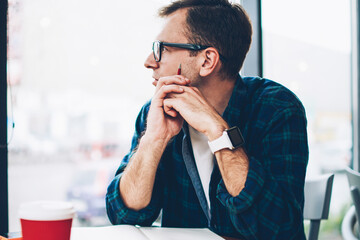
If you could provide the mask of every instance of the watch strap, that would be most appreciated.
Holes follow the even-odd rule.
[[[222,135],[218,138],[212,141],[208,141],[209,146],[211,151],[213,154],[218,151],[225,148],[232,149],[233,149],[233,144],[232,144],[228,135],[227,131],[224,131]]]

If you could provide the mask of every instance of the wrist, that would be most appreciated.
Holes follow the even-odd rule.
[[[237,126],[235,126],[225,130],[222,135],[218,138],[208,142],[210,149],[213,154],[216,152],[225,148],[232,150],[243,146],[245,142],[240,130]]]
[[[161,137],[157,135],[146,133],[141,137],[139,145],[146,146],[151,146],[151,148],[156,149],[165,149],[165,148],[170,140],[172,138],[170,137]]]
[[[223,132],[230,127],[228,125],[225,121],[222,122],[218,123],[214,125],[205,131],[207,132],[203,133],[207,136],[209,141],[212,141],[222,136]]]
[[[141,138],[137,147],[136,152],[134,156],[135,159],[141,159],[142,166],[146,166],[146,169],[157,169],[158,165],[167,145],[168,141],[162,140],[164,139],[154,138],[150,135],[144,134]]]

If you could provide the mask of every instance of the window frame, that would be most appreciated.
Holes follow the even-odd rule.
[[[9,228],[8,213],[8,168],[7,127],[7,70],[6,72],[7,64],[7,20],[8,0],[0,0],[0,190],[1,194],[0,201],[0,235],[7,233]]]
[[[262,39],[262,29],[261,24],[262,20],[261,15],[261,0],[242,0],[241,3],[249,15],[252,23],[253,29],[253,33],[251,47],[248,53],[241,71],[242,75],[249,76],[256,76],[263,77],[263,62]]]
[[[359,156],[360,142],[360,130],[359,125],[360,113],[359,109],[360,105],[360,100],[359,96],[360,90],[360,75],[359,71],[360,67],[360,63],[359,59],[360,53],[360,25],[359,23],[360,19],[359,8],[359,4],[357,0],[351,0],[351,55],[351,86],[352,90],[351,95],[351,104],[352,126],[352,142],[353,142],[351,167],[358,172],[360,171],[360,160]]]

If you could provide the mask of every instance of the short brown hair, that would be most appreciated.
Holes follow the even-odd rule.
[[[177,0],[159,10],[159,17],[165,17],[180,9],[188,8],[186,20],[188,27],[187,32],[187,36],[190,43],[215,47],[225,59],[222,62],[223,66],[222,70],[228,77],[235,77],[239,72],[242,66],[251,43],[252,28],[250,20],[247,14],[241,5],[228,3],[228,0]]]

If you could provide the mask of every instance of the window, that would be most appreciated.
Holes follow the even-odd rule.
[[[10,88],[8,92],[9,144],[8,168],[9,176],[9,231],[20,231],[20,224],[16,214],[21,202],[36,200],[70,200],[75,202],[79,215],[73,225],[100,225],[107,224],[104,196],[109,181],[118,167],[123,156],[129,149],[136,116],[143,103],[151,98],[153,91],[151,72],[143,67],[144,60],[151,52],[151,45],[161,27],[161,21],[155,16],[158,8],[170,1],[160,0],[145,0],[129,2],[115,1],[53,1],[39,0],[33,1],[9,0],[9,21],[8,76]],[[12,120],[17,125],[12,129]]]
[[[307,172],[308,177],[327,172],[338,172],[346,166],[350,165],[352,144],[351,109],[351,64],[350,1],[320,0],[315,1],[307,0],[296,1],[276,0],[262,0],[263,51],[263,67],[264,77],[271,79],[283,84],[295,93],[303,103],[307,114],[309,145],[310,154]],[[338,173],[335,177],[330,214],[341,214],[342,207],[350,201],[347,179],[344,174]]]

